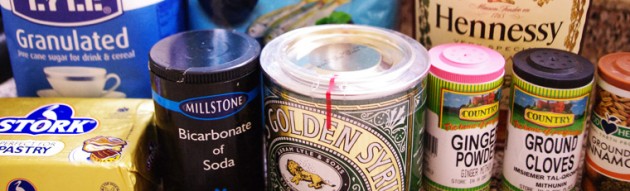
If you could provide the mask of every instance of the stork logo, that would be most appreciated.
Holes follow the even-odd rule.
[[[99,23],[116,17],[122,14],[121,0],[11,0],[13,13],[32,22],[45,25],[69,27],[76,26],[81,26]]]
[[[95,129],[98,125],[98,121],[92,118],[86,118],[74,117],[74,110],[69,105],[63,104],[53,104],[38,108],[26,116],[24,117],[12,117],[0,118],[0,135],[24,134],[31,135],[71,135],[87,133]]]

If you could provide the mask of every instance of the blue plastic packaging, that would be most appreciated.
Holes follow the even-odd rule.
[[[222,28],[233,29],[246,33],[264,43],[288,31],[306,26],[326,24],[351,24],[368,25],[391,29],[397,26],[397,17],[401,0],[280,0],[188,0],[188,16],[189,24],[192,29],[205,29]]]
[[[18,92],[18,96],[38,97],[118,97],[149,98],[151,94],[149,75],[147,71],[148,55],[151,46],[162,38],[179,31],[182,27],[182,8],[180,0],[14,0],[0,0],[9,50]]]

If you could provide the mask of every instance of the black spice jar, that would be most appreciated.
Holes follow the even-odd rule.
[[[151,48],[149,68],[151,72],[152,92],[155,105],[156,121],[159,135],[162,160],[161,171],[164,181],[164,190],[258,190],[264,187],[263,150],[263,141],[261,121],[260,78],[258,58],[260,47],[256,41],[244,34],[225,30],[211,30],[207,31],[193,31],[175,34],[160,41]]]
[[[574,190],[578,187],[577,180],[583,142],[594,75],[594,68],[592,63],[586,59],[573,53],[555,49],[539,48],[533,48],[515,54],[513,58],[513,69],[514,73],[510,99],[510,113],[508,123],[508,136],[503,165],[503,181],[500,187],[504,190]]]

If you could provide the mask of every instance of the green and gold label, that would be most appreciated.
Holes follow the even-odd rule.
[[[498,123],[499,102],[503,77],[490,82],[477,84],[464,84],[447,81],[430,74],[428,78],[429,84],[428,93],[432,99],[428,100],[429,109],[427,117],[427,129],[425,151],[424,180],[423,189],[431,191],[449,190],[456,191],[462,191],[489,190],[490,182],[494,153],[494,147],[496,139],[496,127]]]
[[[424,111],[423,104],[426,96],[420,87],[379,100],[369,101],[340,101],[332,100],[332,110],[330,128],[327,124],[326,100],[313,99],[296,94],[273,84],[267,84],[265,91],[265,125],[266,131],[269,190],[418,190],[421,182],[420,173],[422,158],[421,150]]]
[[[545,134],[576,135],[583,133],[586,116],[586,109],[589,103],[589,96],[592,89],[592,85],[590,85],[579,88],[567,90],[547,88],[530,84],[517,77],[515,77],[513,87],[513,97],[510,102],[511,116],[510,124],[516,128]]]
[[[479,128],[484,127],[491,123],[496,123],[498,119],[499,103],[501,96],[500,88],[503,83],[503,79],[498,79],[492,82],[481,84],[463,84],[450,82],[431,75],[428,78],[430,83],[428,92],[433,99],[428,101],[429,110],[439,115],[439,127],[446,130],[458,130]]]
[[[557,89],[538,86],[527,82],[514,74],[510,104],[510,120],[508,126],[508,141],[504,161],[502,186],[504,190],[573,190],[576,186],[577,174],[580,161],[580,154],[584,139],[583,135],[586,121],[586,116],[592,84],[577,88],[569,89]]]

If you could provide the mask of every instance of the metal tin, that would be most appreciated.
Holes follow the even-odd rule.
[[[582,183],[583,189],[587,191],[604,190],[618,190],[627,189],[630,184],[630,142],[630,52],[620,52],[607,55],[601,58],[598,64],[598,73],[600,78],[598,81],[596,93],[596,99],[591,117],[591,127],[588,135],[589,147],[587,151],[586,164],[586,174]]]
[[[294,30],[274,40],[265,47],[261,55],[265,92],[264,107],[267,147],[268,190],[371,190],[419,190],[421,185],[422,141],[424,127],[425,79],[429,68],[427,50],[412,39],[394,31],[365,26],[347,25],[325,25]]]
[[[503,181],[502,186],[504,190],[570,190],[575,189],[582,148],[583,138],[594,73],[594,67],[587,59],[566,51],[551,49],[538,48],[526,50],[518,53],[514,56],[514,79],[511,91],[510,106],[510,113],[508,127],[508,137],[503,167]]]
[[[505,60],[501,54],[491,49],[476,45],[454,43],[437,46],[429,51],[431,66],[428,81],[428,101],[426,146],[425,153],[424,186],[425,190],[456,190],[460,189],[473,190],[489,190],[493,163],[496,135],[496,129],[499,119],[499,103],[503,81]]]
[[[150,65],[152,88],[156,111],[156,122],[162,147],[164,190],[258,190],[264,187],[264,174],[262,128],[261,122],[260,75],[258,61],[260,46],[255,40],[242,33],[225,30],[214,30],[210,31],[194,31],[176,34],[160,41],[150,51]]]

